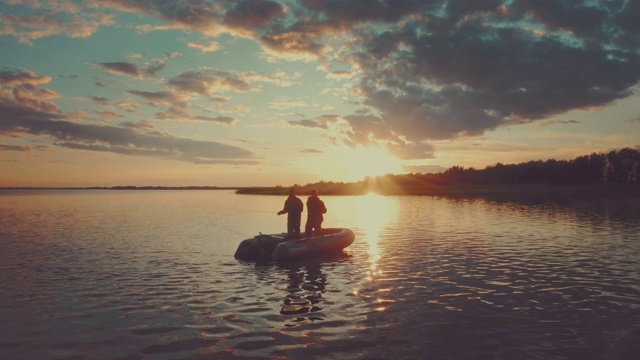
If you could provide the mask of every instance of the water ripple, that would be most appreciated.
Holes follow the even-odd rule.
[[[55,194],[4,198],[0,206],[0,288],[0,323],[12,325],[0,328],[0,355],[4,358],[47,359],[78,358],[144,359],[149,358],[354,358],[411,359],[415,358],[634,359],[640,349],[640,245],[637,241],[640,219],[628,202],[619,206],[580,202],[576,205],[495,203],[482,200],[454,200],[419,197],[360,198],[346,197],[327,198],[329,221],[353,228],[357,240],[344,254],[285,264],[254,264],[233,260],[238,235],[214,224],[261,224],[263,232],[278,232],[282,225],[270,210],[281,208],[281,199],[268,197],[243,197],[224,192],[90,193],[82,195]]]

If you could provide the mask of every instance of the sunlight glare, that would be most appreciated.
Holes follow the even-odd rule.
[[[349,176],[355,180],[361,180],[368,176],[381,176],[389,174],[395,174],[402,173],[401,160],[380,148],[374,147],[360,147],[356,149],[345,153],[340,161],[345,168]]]
[[[367,280],[373,280],[373,278],[382,274],[382,270],[378,268],[378,262],[381,256],[378,244],[382,230],[391,222],[397,213],[397,208],[394,207],[395,202],[383,196],[373,193],[357,198],[358,216],[361,229],[364,231],[369,246],[368,252],[371,263]]]

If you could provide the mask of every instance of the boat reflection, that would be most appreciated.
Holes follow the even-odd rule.
[[[330,260],[331,263],[351,258],[351,255],[341,252],[326,257],[310,259],[303,262],[294,262],[278,264],[277,267],[285,272],[287,280],[286,294],[282,301],[280,315],[299,315],[316,313],[323,309],[322,302],[325,300],[323,295],[327,290],[328,281],[326,273],[322,271],[323,264]],[[311,320],[321,320],[322,317],[306,317]],[[300,318],[297,320],[304,320],[304,318]]]
[[[316,261],[310,261],[305,263],[292,264],[288,264],[284,266],[288,279],[286,291],[286,295],[281,306],[280,314],[285,315],[297,315],[316,312],[322,309],[321,305],[323,294],[326,290],[327,281],[326,274],[322,273],[320,263]]]

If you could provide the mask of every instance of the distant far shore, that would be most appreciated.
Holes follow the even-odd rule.
[[[371,193],[382,195],[413,195],[451,197],[479,197],[496,198],[565,197],[620,196],[640,197],[640,184],[613,184],[607,183],[605,184],[568,186],[564,185],[538,184],[496,185],[471,185],[467,184],[455,185],[434,185],[410,188],[390,187],[377,188],[364,185],[360,186],[356,184],[342,184],[324,187],[320,186],[305,186],[295,187],[297,195],[309,195],[312,189],[317,189],[321,195],[365,195]],[[239,194],[266,195],[287,195],[290,187],[279,187],[263,187],[243,188],[235,191]]]
[[[181,187],[159,186],[116,186],[114,187],[0,187],[0,190],[238,190],[244,187],[229,187],[207,186],[189,186]]]
[[[405,195],[462,198],[515,199],[583,198],[607,196],[616,197],[629,197],[640,198],[640,183],[606,183],[591,185],[518,184],[486,185],[462,184],[422,184],[422,186],[405,187],[375,184],[364,181],[355,183],[320,183],[303,185],[264,187],[233,187],[199,186],[176,187],[154,186],[77,187],[5,187],[0,190],[119,190],[134,191],[157,190],[232,190],[241,195],[256,195],[287,196],[290,188],[295,188],[298,195],[303,196],[309,195],[313,189],[317,189],[321,196],[358,196],[370,194],[387,195]]]

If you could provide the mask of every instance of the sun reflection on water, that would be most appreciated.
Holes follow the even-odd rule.
[[[396,203],[389,198],[373,193],[369,193],[368,195],[357,198],[358,220],[360,228],[364,233],[368,246],[368,252],[370,265],[366,280],[371,281],[375,278],[383,274],[383,270],[379,268],[378,263],[381,257],[380,249],[379,245],[381,232],[394,220],[397,214],[397,208]]]

